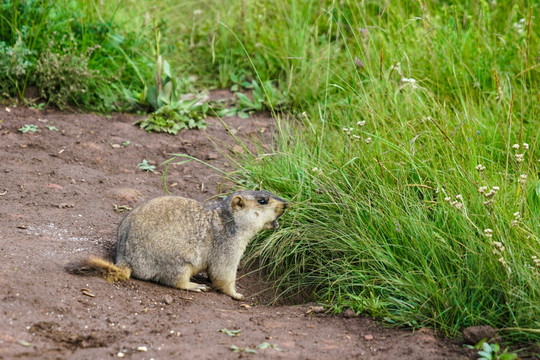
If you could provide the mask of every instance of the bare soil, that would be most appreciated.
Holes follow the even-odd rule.
[[[245,140],[260,142],[271,148],[273,120],[268,115],[258,115],[249,120],[226,117],[230,132],[216,119],[208,119],[207,131],[183,131],[178,135],[150,134],[132,125],[136,117],[123,114],[104,116],[1,106],[0,114],[0,359],[24,358],[55,359],[101,359],[122,357],[136,359],[200,359],[275,358],[298,359],[472,359],[476,352],[462,348],[460,341],[439,337],[431,330],[390,329],[370,318],[347,313],[339,316],[326,314],[312,304],[289,306],[270,306],[266,295],[260,291],[266,285],[255,275],[243,276],[240,269],[239,291],[246,296],[246,301],[238,302],[218,292],[192,293],[132,279],[123,283],[109,284],[102,279],[78,277],[64,272],[64,265],[89,253],[112,259],[115,246],[116,227],[125,213],[115,212],[115,207],[135,206],[153,197],[164,194],[161,176],[163,169],[158,166],[155,173],[143,171],[136,165],[144,159],[157,166],[170,157],[171,152],[191,155],[227,172],[235,170],[234,163],[222,155],[243,151],[232,139],[231,132]],[[220,174],[205,165],[192,161],[169,169],[167,183],[172,193],[204,201],[227,189]],[[17,130],[27,124],[39,126],[38,133],[22,133]],[[257,353],[233,352],[232,347],[256,349]],[[242,330],[237,336],[230,336],[219,329]],[[260,349],[255,346],[266,342],[278,348]],[[46,126],[53,126],[59,131],[49,130]]]

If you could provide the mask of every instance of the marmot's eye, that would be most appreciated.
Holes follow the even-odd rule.
[[[259,204],[264,205],[268,203],[269,202],[265,199],[259,199],[258,202]]]

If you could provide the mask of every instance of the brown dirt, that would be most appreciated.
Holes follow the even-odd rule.
[[[176,136],[147,133],[132,125],[134,117],[121,114],[104,117],[91,114],[77,114],[2,107],[0,111],[0,312],[0,358],[38,358],[42,359],[89,358],[101,359],[122,356],[135,359],[207,359],[228,358],[349,359],[467,359],[475,354],[455,341],[438,337],[430,330],[411,331],[386,328],[367,317],[337,316],[311,311],[310,305],[288,306],[267,306],[265,296],[258,294],[262,283],[253,275],[241,277],[238,291],[248,296],[246,302],[238,302],[218,292],[191,293],[136,280],[111,285],[98,278],[85,278],[67,274],[63,269],[68,262],[88,254],[113,258],[116,227],[125,213],[114,212],[114,206],[133,206],[163,193],[160,174],[141,171],[137,166],[144,158],[157,165],[169,158],[169,153],[185,153],[203,160],[226,171],[234,170],[233,164],[221,155],[241,150],[218,120],[209,118],[207,131],[185,131]],[[174,193],[203,201],[218,193],[222,179],[218,172],[193,161],[170,169],[168,176],[169,189]],[[226,120],[233,132],[245,139],[264,139],[266,144],[271,143],[272,119],[261,114],[250,121],[231,117]],[[231,346],[254,348],[265,341],[284,350],[259,349],[257,354],[231,351]],[[34,134],[17,132],[25,124],[38,124],[40,131]],[[219,329],[242,330],[238,336],[230,337]],[[111,144],[121,144],[129,140],[131,145],[114,148]],[[46,129],[54,125],[59,131]]]

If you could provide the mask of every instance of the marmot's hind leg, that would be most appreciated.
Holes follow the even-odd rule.
[[[210,289],[207,285],[195,283],[190,281],[192,274],[192,270],[190,266],[186,266],[181,272],[176,281],[175,287],[179,289],[191,291],[198,292],[208,291]]]

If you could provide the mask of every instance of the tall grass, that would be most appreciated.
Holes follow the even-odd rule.
[[[487,324],[504,329],[504,334],[513,339],[539,338],[540,318],[540,184],[539,175],[540,143],[538,56],[539,45],[538,4],[525,2],[416,2],[292,1],[269,0],[256,2],[236,1],[224,6],[201,4],[186,55],[196,54],[202,67],[226,84],[229,72],[242,73],[262,81],[274,79],[290,94],[295,119],[279,119],[274,155],[248,156],[241,161],[243,179],[252,187],[268,189],[295,200],[282,229],[254,243],[250,257],[259,259],[265,272],[278,283],[282,295],[329,302],[338,311],[346,307],[367,312],[398,325],[433,326],[454,335],[466,326]]]

